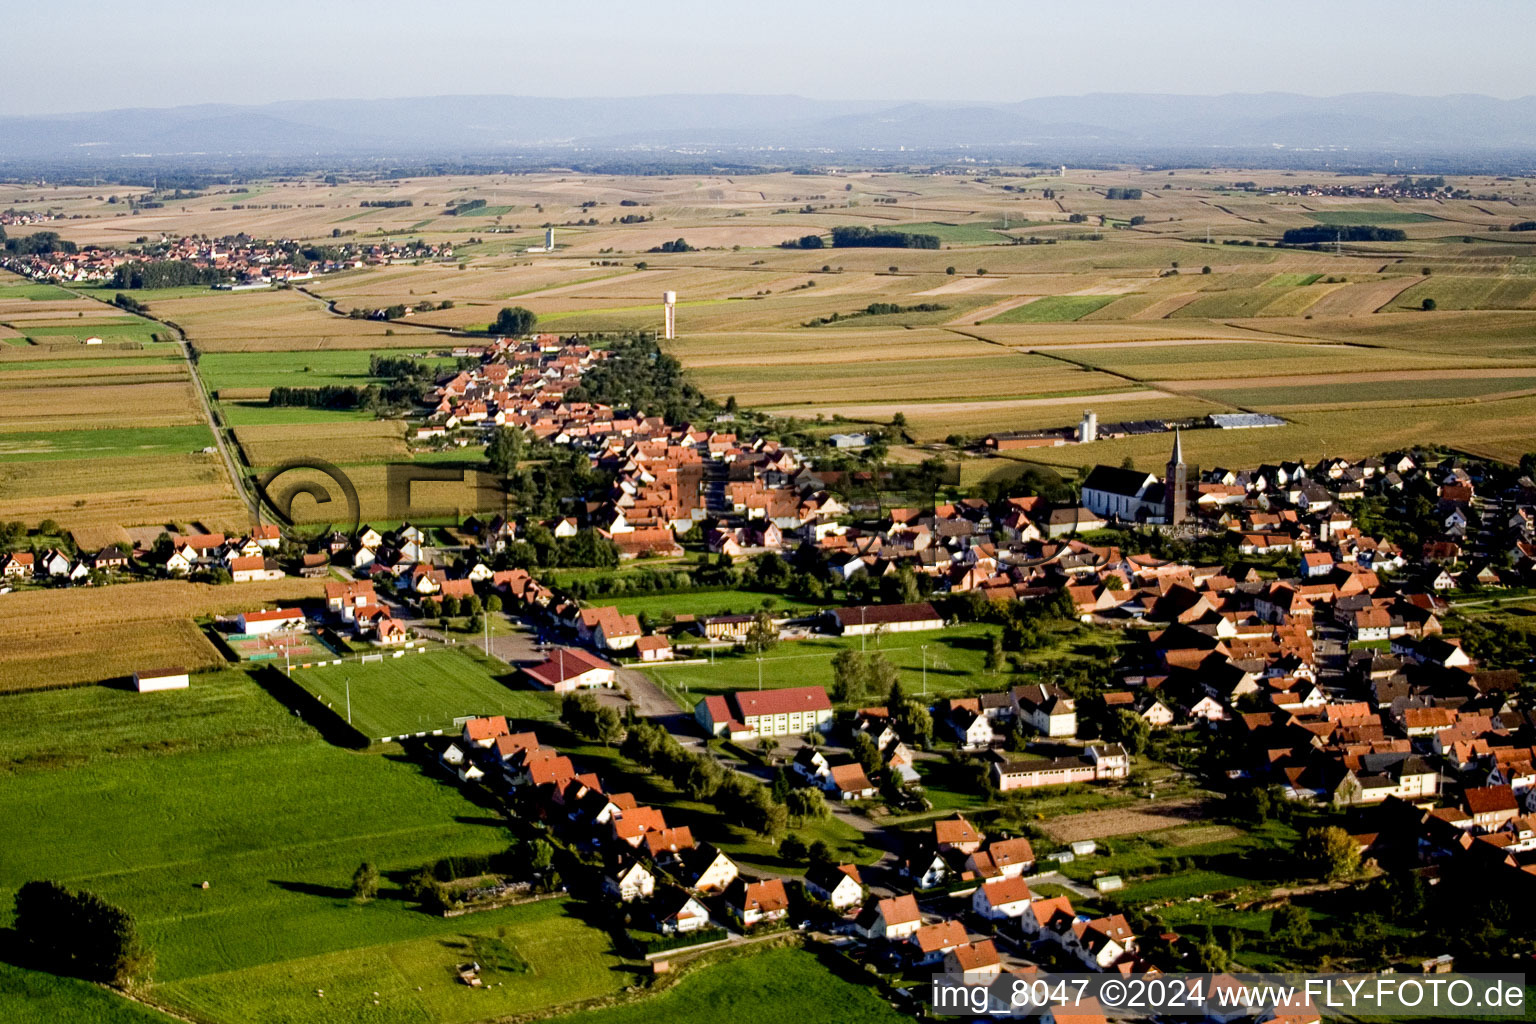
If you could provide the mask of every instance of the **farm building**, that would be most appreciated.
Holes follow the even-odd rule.
[[[256,635],[301,626],[305,621],[304,612],[298,608],[284,608],[242,613],[238,616],[237,622],[239,632],[248,635]]]
[[[176,689],[188,688],[190,684],[188,670],[178,667],[139,670],[134,673],[134,682],[137,692],[147,692]]]
[[[546,656],[545,661],[523,669],[525,673],[536,685],[561,693],[578,690],[614,686],[616,672],[613,665],[585,651],[574,648],[560,648]]]
[[[829,630],[834,633],[846,636],[867,635],[877,631],[894,632],[943,629],[944,620],[929,602],[911,604],[859,606],[835,609],[827,613]]]

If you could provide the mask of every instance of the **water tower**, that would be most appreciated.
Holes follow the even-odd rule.
[[[675,309],[677,298],[675,291],[667,291],[663,293],[664,311],[664,337],[669,340],[675,338]]]

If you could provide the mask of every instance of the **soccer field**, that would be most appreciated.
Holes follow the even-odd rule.
[[[473,656],[459,650],[430,649],[425,653],[407,651],[398,658],[386,655],[382,662],[347,662],[339,666],[294,670],[292,679],[347,720],[350,690],[350,724],[367,738],[375,741],[437,730],[452,731],[454,719],[480,715],[502,715],[526,719],[550,720],[557,714],[554,696],[520,688],[509,666],[499,677]]]

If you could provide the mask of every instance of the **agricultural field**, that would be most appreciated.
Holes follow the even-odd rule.
[[[508,842],[500,823],[416,764],[333,748],[242,671],[195,677],[192,689],[142,695],[93,689],[2,698],[8,723],[27,738],[8,736],[0,810],[27,838],[0,860],[0,914],[8,920],[11,891],[30,878],[47,877],[90,888],[135,913],[158,960],[149,998],[220,1024],[248,1024],[277,1019],[328,1021],[468,1021],[616,992],[627,982],[605,936],[571,915],[561,899],[450,920],[419,913],[398,893],[398,875],[449,854],[498,852]],[[484,948],[507,968],[489,992],[469,992],[450,970]],[[360,859],[376,861],[387,878],[380,898],[365,906],[348,899],[347,881]],[[108,750],[70,743],[67,728],[99,718]],[[103,1015],[102,1021],[156,1019]],[[13,991],[0,996],[7,1011]]]
[[[105,305],[110,288],[62,288],[0,276],[0,388],[15,395],[0,414],[0,430],[38,435],[64,429],[192,426],[201,420],[190,378],[156,351],[157,317],[176,322],[199,353],[198,379],[216,395],[219,420],[249,472],[301,454],[329,459],[366,481],[368,516],[382,517],[385,467],[416,462],[476,464],[479,452],[412,455],[398,426],[374,426],[366,416],[263,406],[270,386],[365,383],[369,353],[435,353],[453,345],[443,331],[483,330],[503,305],[525,305],[558,333],[656,329],[661,291],[678,291],[680,337],[668,345],[710,395],[792,415],[884,424],[902,412],[914,441],[1074,423],[1088,407],[1104,416],[1173,417],[1226,409],[1255,396],[1267,407],[1352,404],[1358,411],[1349,435],[1376,449],[1401,436],[1378,411],[1422,399],[1422,389],[1325,390],[1287,400],[1189,386],[1207,379],[1402,370],[1536,367],[1536,241],[1495,230],[1525,216],[1530,197],[1513,191],[1507,218],[1467,200],[1383,202],[1265,195],[1231,189],[1209,174],[1081,170],[1062,178],[961,179],[902,174],[611,177],[573,174],[399,179],[375,182],[268,181],[122,220],[86,193],[61,193],[59,231],[80,244],[120,241],[125,232],[210,233],[236,230],[318,240],[353,230],[357,239],[451,241],[453,257],[354,269],[288,289],[234,293],[180,287],[142,292],[150,320]],[[176,486],[113,466],[87,455],[96,445],[28,437],[0,447],[0,465],[23,497],[22,512],[93,524],[126,515],[173,519],[194,502],[231,524],[240,512],[216,459],[168,451],[166,435],[140,452],[181,459]],[[1051,366],[1000,351],[1188,339],[1270,343],[1247,353],[1069,352],[1094,369]],[[847,224],[937,234],[940,249],[783,249],[779,243]],[[1347,243],[1317,251],[1272,248],[1285,227],[1323,224],[1402,226],[1407,242]],[[44,354],[82,353],[83,345],[57,342],[90,324],[124,362],[111,369],[38,365]],[[347,311],[426,301],[453,304],[389,323],[348,318]],[[495,508],[500,494],[476,478],[443,509]],[[68,461],[128,485],[111,488],[48,472]],[[854,317],[873,302],[945,309]],[[529,253],[545,222],[556,225],[556,252]],[[1142,187],[1142,201],[1107,201],[1106,188]],[[1370,347],[1366,352],[1284,344],[1297,339]],[[1488,398],[1494,392],[1458,385],[1447,399]],[[475,199],[486,205],[450,217],[447,205]],[[693,252],[649,251],[683,237]],[[1468,179],[1472,191],[1500,190],[1494,179]],[[42,400],[25,397],[33,381],[48,382]],[[360,207],[380,200],[412,202],[405,208]]]
[[[990,319],[987,323],[1044,323],[1077,321],[1116,300],[1116,295],[1064,295],[1059,296],[1047,296],[1013,308]]]
[[[459,650],[418,648],[394,657],[387,651],[382,662],[347,661],[340,665],[293,670],[292,680],[345,720],[350,693],[350,725],[369,740],[438,731],[453,732],[455,718],[498,714],[517,719],[549,720],[557,713],[558,702],[552,695],[527,688],[513,671],[502,669],[502,675],[492,675],[491,663]]]
[[[192,620],[319,596],[321,581],[288,579],[279,581],[220,586],[170,580],[62,590],[27,590],[5,595],[6,615],[0,617],[0,694],[12,691],[121,679],[137,669],[179,665],[193,670],[225,665],[226,659]]]
[[[687,975],[673,987],[653,997],[607,1009],[555,1018],[552,1024],[650,1024],[655,1021],[723,1022],[740,1018],[742,1005],[753,1006],[753,1024],[894,1024],[911,1019],[896,1011],[867,986],[852,982],[819,962],[812,953],[784,947],[710,966]]]

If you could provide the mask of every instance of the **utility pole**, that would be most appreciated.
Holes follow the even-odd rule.
[[[346,697],[347,719],[349,726],[352,722],[350,700],[350,677],[346,677],[345,683],[346,685]]]
[[[757,664],[758,686],[758,690],[762,691],[762,658],[760,654],[756,659]]]
[[[926,649],[927,645],[925,644],[919,646],[922,653],[922,693],[926,697]]]
[[[485,653],[488,658],[489,656],[489,613],[484,613],[485,635]]]

